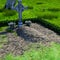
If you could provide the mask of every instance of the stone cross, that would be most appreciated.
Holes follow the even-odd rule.
[[[5,7],[6,9],[10,9],[13,8],[11,7],[15,5],[16,1],[17,0],[7,0]]]
[[[16,7],[12,6],[12,9],[17,11],[19,15],[18,27],[21,27],[23,25],[22,18],[22,12],[26,9],[28,8],[26,6],[25,8],[22,4],[22,0],[18,0],[18,5]]]
[[[16,7],[14,6],[16,2],[16,0],[7,0],[6,5],[6,9],[10,9],[9,8],[13,10],[16,10],[17,11],[19,16],[18,27],[21,27],[23,25],[22,18],[22,12],[29,7],[24,7],[22,4],[22,0],[18,0],[18,5],[17,3]]]

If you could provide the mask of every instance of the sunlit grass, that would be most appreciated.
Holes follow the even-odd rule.
[[[37,18],[38,17],[43,18],[47,21],[46,19],[48,19],[48,22],[51,22],[51,23],[56,25],[59,26],[60,26],[60,22],[59,24],[60,18],[60,6],[59,2],[60,2],[59,0],[53,0],[55,1],[51,0],[50,1],[48,0],[35,0],[29,1],[31,0],[27,1],[29,0],[22,0],[22,2],[24,6],[29,6],[34,8],[32,9],[28,9],[24,11],[22,15],[22,19],[26,19]],[[0,12],[0,21],[3,21],[1,22],[6,21],[13,20],[13,21],[18,19],[19,17],[18,18],[18,13],[11,10],[12,11],[8,10],[2,10],[4,11]],[[4,7],[6,0],[2,1],[3,0],[0,0],[0,9],[2,9]],[[42,4],[37,4],[38,2],[40,3],[44,3]],[[59,21],[58,19],[59,17]],[[34,3],[33,4],[33,2],[34,2]],[[50,9],[50,10],[49,11],[49,9]],[[51,20],[52,21],[50,21],[50,20]],[[56,21],[57,21],[57,22],[56,23]]]
[[[6,34],[4,35],[0,35],[0,48],[2,48],[4,43],[6,43],[8,41],[7,38]]]
[[[44,47],[43,45],[39,47],[41,48],[35,48],[37,49],[33,48],[32,48],[24,53],[23,55],[19,56],[14,56],[11,54],[6,55],[4,58],[4,60],[60,60],[60,44],[55,43],[51,43],[51,46],[49,47]]]

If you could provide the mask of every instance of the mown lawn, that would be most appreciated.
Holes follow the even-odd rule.
[[[24,11],[22,14],[23,18],[21,19],[26,20],[26,19],[37,18],[37,21],[38,21],[38,18],[41,18],[45,21],[42,22],[47,21],[47,23],[44,23],[47,24],[47,23],[49,24],[50,22],[53,25],[57,26],[57,29],[56,29],[58,31],[59,30],[60,31],[60,0],[33,0],[31,1],[31,0],[28,1],[28,0],[22,0],[22,2],[24,6],[32,7],[33,9],[29,9]],[[15,11],[3,9],[6,2],[6,0],[3,1],[2,0],[0,0],[0,22],[3,22],[3,24],[7,22],[8,23],[8,21],[17,21],[18,20],[18,13]],[[55,28],[56,28],[56,27],[53,26],[52,28],[54,29]],[[0,23],[1,25],[2,23]],[[35,20],[34,20],[35,21]],[[50,26],[51,27],[51,26]],[[53,27],[54,27],[54,28]]]
[[[36,45],[32,45],[35,46],[35,48],[31,47],[30,50],[26,51],[23,55],[19,56],[14,56],[11,54],[6,55],[4,58],[1,59],[6,60],[60,60],[60,44],[54,43],[52,42],[50,45],[52,46],[48,47],[49,46],[46,47],[42,45],[41,44],[39,48],[37,48],[36,49]]]
[[[51,0],[31,0],[33,1],[29,0],[30,1],[26,0],[22,0],[22,2],[24,6],[33,7],[33,9],[29,9],[24,11],[22,15],[23,15],[23,19],[27,19],[36,18],[40,17],[38,18],[43,18],[44,20],[49,22],[59,27],[60,27],[60,0],[53,0],[55,1]],[[3,0],[0,0],[0,21],[4,22],[3,21],[17,20],[18,18],[18,13],[16,11],[8,10],[2,10],[3,6],[4,7],[6,0],[2,1]]]

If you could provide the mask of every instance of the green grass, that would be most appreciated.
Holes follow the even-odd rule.
[[[6,39],[8,39],[6,35],[7,34],[1,34],[2,33],[6,31],[7,27],[7,26],[3,27],[0,27],[0,43],[0,48],[2,48],[3,44],[7,42],[8,40]]]
[[[4,43],[5,43],[9,40],[6,39],[8,39],[6,35],[0,35],[0,48],[2,48]]]
[[[60,44],[55,43],[51,43],[51,46],[49,47],[47,47],[40,45],[40,48],[32,48],[24,53],[23,55],[19,56],[14,56],[11,54],[6,55],[3,59],[4,60],[60,60]]]
[[[53,24],[54,25],[55,25],[60,28],[60,0],[31,0],[33,1],[29,0],[30,1],[26,0],[22,0],[23,5],[26,6],[33,7],[33,9],[29,9],[24,11],[22,15],[23,19],[22,17],[23,21],[25,19],[37,18],[39,18],[37,17],[42,18],[49,23]],[[3,10],[2,8],[4,7],[6,0],[2,1],[3,0],[0,0],[0,22],[2,22],[7,21],[5,22],[10,21],[14,21],[18,20],[18,13],[16,11],[8,10]]]
[[[7,31],[5,30],[9,27],[5,26],[4,27],[0,27],[0,32],[2,32]]]

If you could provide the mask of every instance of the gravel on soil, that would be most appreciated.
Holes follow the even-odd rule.
[[[15,31],[15,33],[8,33],[6,34],[8,42],[7,40],[6,44],[5,42],[2,48],[0,48],[0,57],[2,57],[9,53],[11,53],[15,55],[15,56],[18,55],[22,55],[24,52],[25,51],[31,48],[28,46],[30,46],[32,42],[32,45],[34,43],[38,43],[42,42],[42,43],[47,45],[51,42],[53,41],[56,42],[60,43],[60,36],[56,34],[56,33],[51,30],[49,30],[49,29],[42,26],[36,23],[32,23],[30,27],[24,25],[21,29],[16,28]]]

